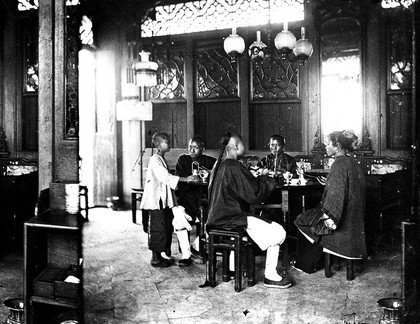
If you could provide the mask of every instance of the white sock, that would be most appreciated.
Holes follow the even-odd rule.
[[[197,236],[191,245],[191,247],[192,247],[197,251],[199,251],[199,237]]]
[[[277,268],[280,245],[275,245],[273,246],[268,247],[266,254],[265,276],[268,280],[278,281],[282,280],[282,278],[277,272]]]
[[[166,252],[161,252],[160,254],[162,258],[170,260],[170,259],[174,259],[173,258],[167,255]]]
[[[231,251],[229,257],[229,270],[231,271],[235,271],[235,252],[233,251]]]
[[[182,259],[187,259],[191,257],[190,245],[189,242],[188,236],[188,232],[185,228],[184,230],[177,231],[175,232],[178,238],[178,239],[182,254]]]

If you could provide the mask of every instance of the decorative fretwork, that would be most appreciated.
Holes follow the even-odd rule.
[[[409,8],[413,5],[416,0],[382,0],[381,2],[381,6],[384,8],[396,8],[401,6],[404,8]]]
[[[317,0],[313,13],[315,18],[315,27],[320,31],[321,29],[321,25],[328,20],[340,17],[354,18],[360,22],[364,25],[366,21],[366,15],[368,11],[367,6],[367,1],[363,0]]]
[[[184,61],[185,51],[182,49],[171,49],[167,48],[165,49],[158,49],[153,52],[153,60],[158,63],[157,78],[157,86],[155,86],[150,88],[150,99],[176,99],[185,98],[184,89]]]
[[[318,126],[317,129],[316,133],[314,135],[314,143],[311,153],[316,155],[317,154],[324,154],[326,151],[326,145],[323,143],[322,142],[320,132],[320,126]]]
[[[79,29],[79,35],[82,44],[92,46],[93,44],[93,33],[92,29],[93,25],[91,19],[84,15],[81,22]]]
[[[37,92],[39,84],[38,83],[39,76],[38,71],[38,26],[37,28],[38,23],[37,19],[31,18],[23,27],[24,50],[25,70],[24,72],[25,76],[24,92]]]
[[[372,151],[372,146],[370,134],[367,127],[365,125],[363,132],[363,138],[362,142],[358,145],[357,150],[358,151]]]
[[[65,58],[66,62],[66,96],[65,119],[65,138],[68,139],[78,138],[79,117],[78,110],[79,106],[78,101],[79,101],[78,92],[78,55],[80,48],[79,28],[81,20],[77,8],[67,11],[67,31],[66,54]]]
[[[26,11],[36,9],[40,8],[39,7],[39,0],[18,0],[18,10],[21,11]],[[67,6],[74,6],[80,4],[80,0],[67,0],[66,3]]]
[[[210,50],[203,50],[198,52],[196,62],[197,84],[197,99],[238,97],[238,82],[237,65],[236,63],[232,63],[225,53],[223,49],[214,49]]]
[[[393,22],[388,24],[389,46],[389,70],[390,68],[389,86],[390,90],[410,90],[412,83],[412,42],[411,40],[412,30],[409,16],[404,19],[399,18],[398,21],[394,20]]]
[[[296,62],[282,61],[278,53],[274,52],[269,59],[264,60],[262,64],[254,64],[253,68],[252,89],[252,99],[298,99],[299,94],[298,91],[298,66]]]
[[[153,19],[149,17],[142,23],[142,37],[160,36],[198,32],[231,28],[233,26],[237,26],[242,27],[264,25],[270,23],[281,23],[286,19],[290,21],[304,20],[304,0],[299,0],[203,0],[177,4],[160,6],[155,7],[156,17]]]

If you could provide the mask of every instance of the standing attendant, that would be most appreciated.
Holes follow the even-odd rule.
[[[262,203],[276,186],[275,180],[267,176],[268,170],[263,171],[263,176],[255,177],[238,159],[244,155],[244,146],[241,138],[237,135],[228,134],[222,140],[222,148],[217,162],[212,172],[209,187],[209,212],[206,226],[207,230],[220,229],[246,231],[252,240],[263,250],[267,250],[266,257],[264,285],[268,287],[279,288],[289,288],[292,284],[290,278],[279,275],[277,269],[279,250],[286,237],[285,229],[279,224],[250,214],[247,210],[248,203]],[[225,151],[227,156],[222,160]]]
[[[152,139],[153,145],[157,148],[157,152],[151,158],[147,170],[145,182],[144,193],[139,207],[149,213],[148,236],[148,246],[152,253],[151,265],[155,267],[168,267],[175,262],[170,256],[173,228],[172,222],[174,217],[172,209],[177,206],[176,199],[174,192],[179,182],[185,182],[194,180],[194,177],[181,177],[173,175],[169,172],[165,157],[165,153],[169,152],[171,148],[169,134],[162,132],[158,132],[153,135]],[[177,210],[178,219],[184,216],[181,211]],[[186,261],[180,260],[178,265],[183,266]],[[182,220],[177,222],[182,223]]]
[[[315,209],[306,211],[298,216],[295,223],[300,231],[313,245],[312,249],[316,250],[316,245],[320,246],[319,250],[347,259],[362,259],[367,257],[364,222],[365,198],[365,176],[358,163],[349,153],[353,152],[357,144],[357,137],[352,131],[338,131],[330,134],[327,149],[327,155],[335,157],[327,178],[321,204]],[[315,267],[317,260],[306,260],[302,251],[296,260],[295,267],[308,272],[315,271],[310,266]]]
[[[296,172],[297,166],[295,159],[291,156],[283,152],[286,144],[284,137],[280,135],[271,135],[269,144],[270,154],[263,158],[259,167],[266,168],[270,171],[281,174],[288,171],[293,174],[297,173]]]

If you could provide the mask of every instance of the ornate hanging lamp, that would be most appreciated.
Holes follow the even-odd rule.
[[[301,39],[297,41],[295,46],[293,50],[293,52],[300,65],[304,65],[306,60],[312,55],[313,51],[313,46],[305,37],[305,28],[301,26]]]
[[[236,61],[236,58],[240,56],[244,52],[245,48],[245,44],[244,40],[241,36],[237,35],[236,28],[237,27],[233,27],[232,30],[232,34],[229,35],[224,41],[224,49],[226,53],[230,56],[232,61]]]
[[[284,22],[284,26],[282,31],[276,35],[274,42],[275,47],[276,47],[280,54],[282,60],[287,60],[287,58],[288,54],[292,52],[296,45],[296,38],[293,33],[291,33],[288,29],[288,21]]]

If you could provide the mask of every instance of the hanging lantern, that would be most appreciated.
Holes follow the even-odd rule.
[[[256,35],[256,41],[251,44],[249,48],[249,55],[252,60],[258,64],[262,62],[265,56],[265,52],[264,52],[267,47],[267,45],[261,41],[261,32],[257,30]]]
[[[305,29],[303,26],[301,29],[301,38],[300,40],[296,42],[296,46],[293,50],[294,54],[300,65],[304,65],[306,60],[312,55],[313,51],[313,47],[311,43],[305,38]]]
[[[136,79],[136,85],[143,87],[148,86],[146,87],[157,86],[156,72],[159,65],[155,62],[149,61],[150,52],[142,51],[139,53],[141,61],[137,62],[134,66]]]
[[[287,54],[291,53],[294,48],[295,48],[296,42],[296,38],[293,33],[291,33],[288,29],[288,22],[284,22],[284,28],[281,32],[277,34],[274,41],[275,45],[275,46],[280,53],[281,58],[282,60],[286,60],[287,58]]]
[[[236,27],[232,27],[232,34],[227,37],[224,41],[224,49],[227,54],[231,57],[232,61],[235,61],[237,57],[238,57],[244,52],[245,48],[245,43],[243,38],[236,33]]]

